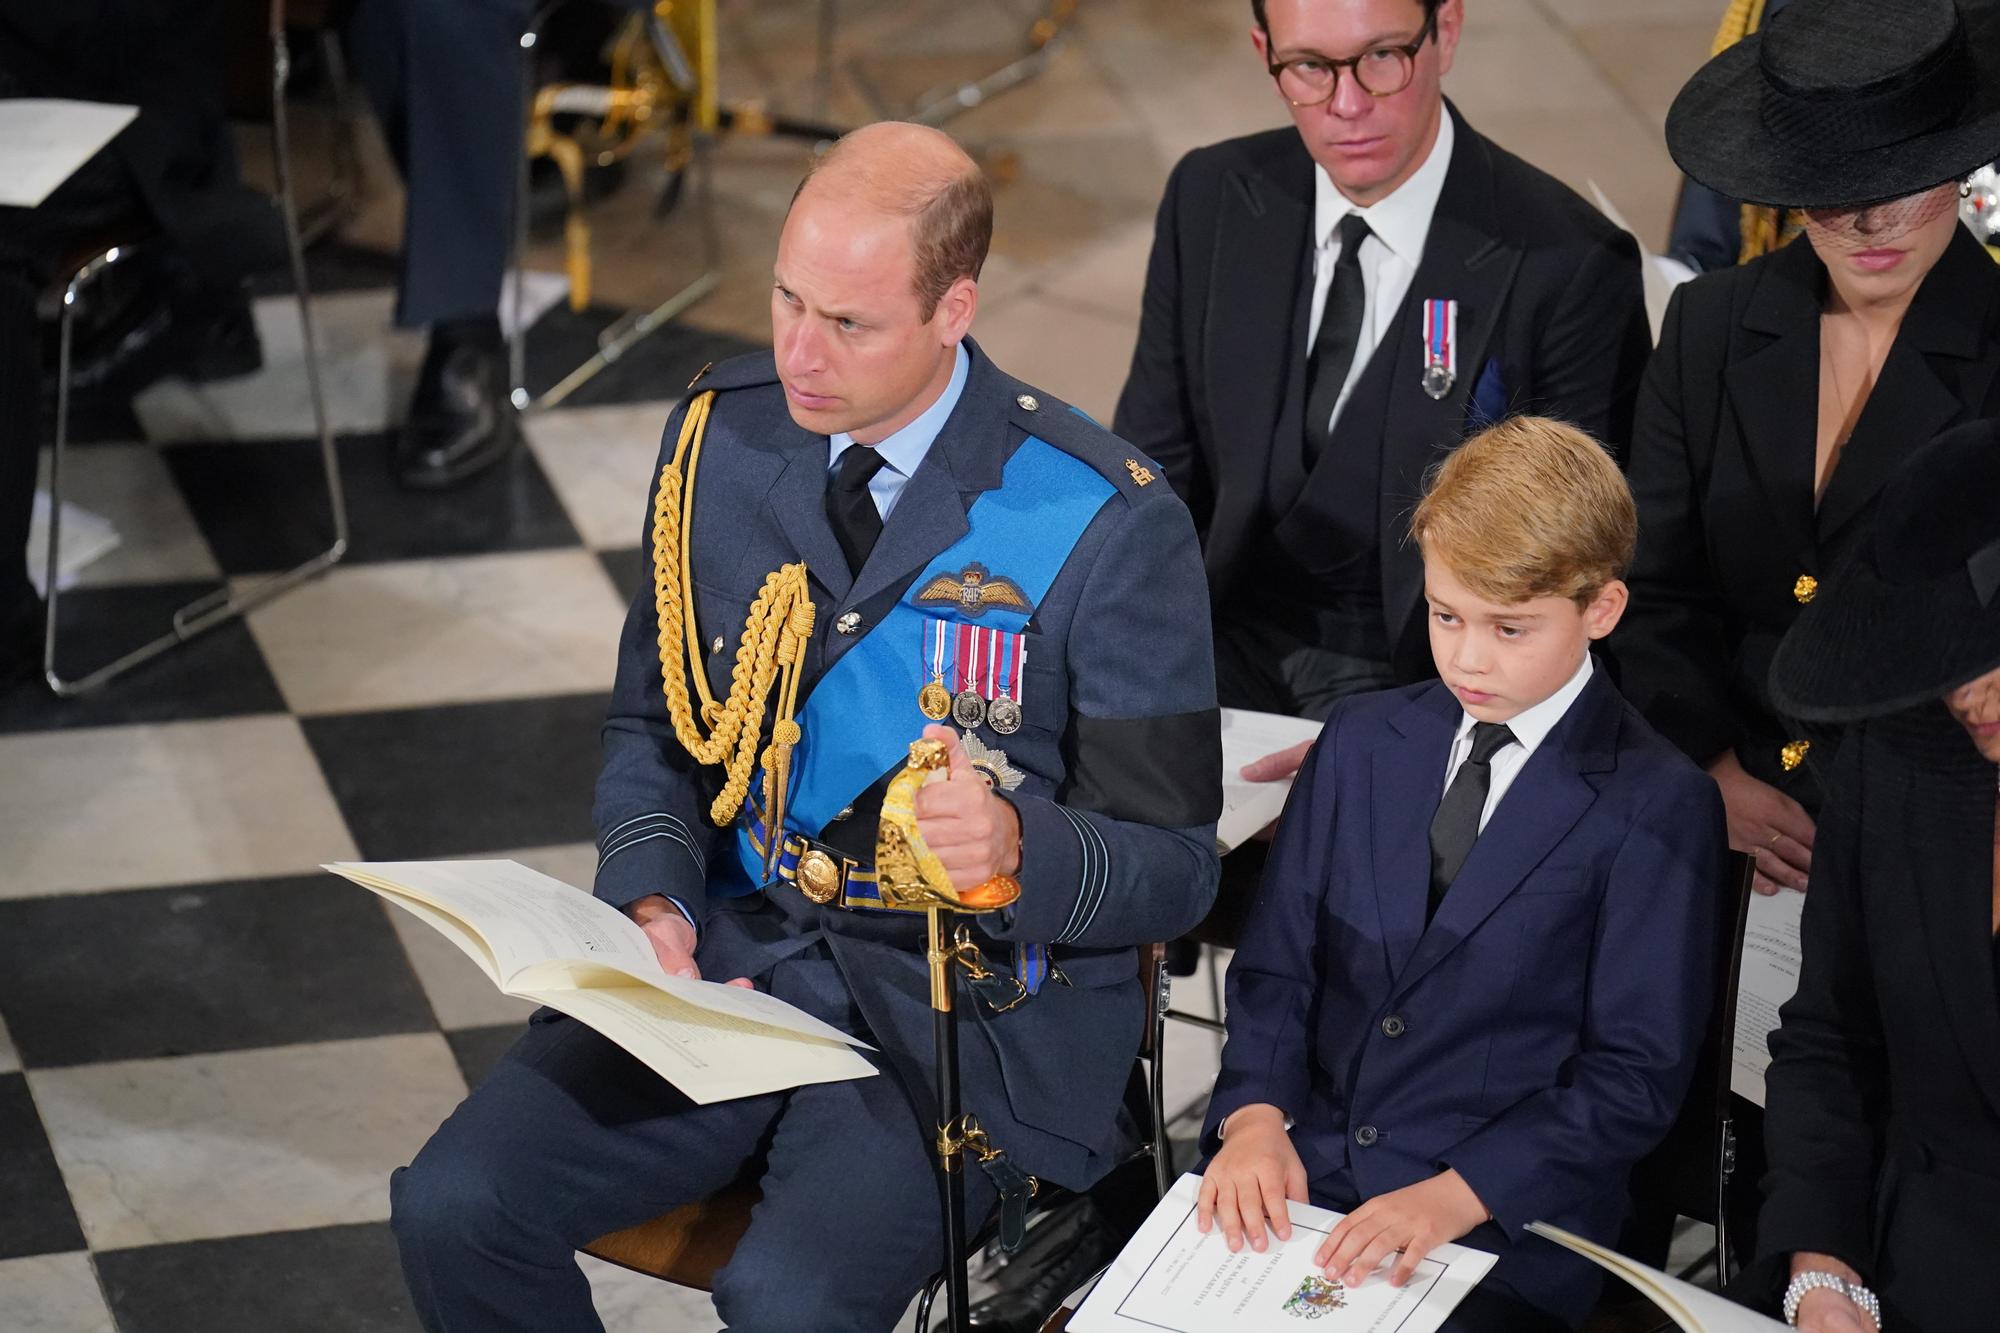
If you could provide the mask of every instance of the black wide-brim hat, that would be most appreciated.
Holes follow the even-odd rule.
[[[1666,128],[1669,151],[1687,176],[1729,198],[1790,208],[1853,208],[1919,193],[1966,175],[2000,155],[2000,32],[1988,21],[1970,27],[1952,0],[1794,0],[1763,27],[1709,60],[1685,85],[1670,108]]]
[[[1780,711],[1805,721],[1847,722],[1893,713],[1939,698],[2000,666],[2000,421],[1982,420],[1955,427],[1911,454],[1882,492],[1871,528],[1852,558],[1825,580],[1783,640],[1772,663],[1771,693]]]

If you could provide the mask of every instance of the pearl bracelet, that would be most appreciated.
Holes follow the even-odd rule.
[[[1796,1326],[1798,1309],[1804,1298],[1811,1291],[1821,1289],[1837,1291],[1870,1317],[1879,1333],[1882,1327],[1880,1304],[1874,1293],[1866,1287],[1825,1271],[1809,1270],[1793,1275],[1783,1298],[1783,1314],[1787,1324]]]

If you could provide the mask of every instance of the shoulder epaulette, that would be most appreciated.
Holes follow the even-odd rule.
[[[728,390],[778,383],[774,354],[770,349],[742,354],[704,365],[687,386],[690,393],[711,390]]]
[[[1021,386],[1015,398],[1011,419],[1027,432],[1084,461],[1124,492],[1135,494],[1155,485],[1166,487],[1161,467],[1080,409],[1044,393]]]

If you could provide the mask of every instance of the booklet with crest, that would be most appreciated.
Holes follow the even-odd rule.
[[[1219,1227],[1204,1236],[1195,1225],[1200,1175],[1184,1174],[1114,1261],[1067,1326],[1074,1333],[1277,1333],[1300,1328],[1302,1320],[1327,1333],[1433,1333],[1497,1261],[1492,1254],[1452,1244],[1436,1247],[1402,1288],[1389,1285],[1386,1266],[1353,1287],[1327,1278],[1314,1260],[1317,1250],[1344,1215],[1307,1204],[1290,1203],[1292,1239],[1281,1243],[1272,1238],[1261,1253],[1246,1246],[1232,1255]]]
[[[559,1010],[593,1028],[646,1064],[697,1103],[706,1104],[809,1084],[872,1076],[876,1068],[853,1048],[867,1044],[763,991],[668,975],[659,965],[649,937],[630,918],[592,895],[510,861],[332,863],[322,867],[383,897],[440,932],[478,965],[502,992]]]
[[[1785,1330],[1787,1326],[1775,1320],[1624,1256],[1613,1250],[1546,1223],[1532,1221],[1526,1229],[1591,1260],[1644,1294],[1685,1333],[1762,1333]]]

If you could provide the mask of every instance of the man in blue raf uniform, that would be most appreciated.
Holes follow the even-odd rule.
[[[668,970],[757,985],[874,1044],[879,1076],[698,1107],[586,1026],[546,1011],[393,1183],[394,1225],[417,1308],[431,1330],[598,1330],[574,1249],[754,1174],[764,1197],[714,1292],[721,1318],[734,1329],[888,1330],[944,1255],[930,1136],[932,1041],[923,916],[885,908],[872,869],[882,788],[919,734],[949,742],[950,776],[917,794],[917,829],[961,891],[1009,875],[1023,887],[1012,906],[968,920],[990,980],[960,996],[964,1103],[1014,1168],[1069,1186],[1088,1186],[1114,1163],[1118,1110],[1145,1013],[1132,945],[1184,932],[1214,896],[1220,760],[1203,577],[1191,520],[1154,465],[1068,407],[1006,376],[967,338],[991,227],[991,195],[973,163],[943,134],[910,125],[875,125],[844,138],[802,184],[783,230],[772,296],[774,350],[716,367],[666,430],[666,491],[648,511],[659,590],[639,597],[625,626],[595,810],[602,854],[595,892],[643,924]],[[802,603],[769,636],[741,631],[767,613],[767,575],[802,562],[812,615],[794,668],[766,648],[805,627]],[[775,678],[774,713],[765,761],[784,783],[744,782],[734,716],[758,743],[756,698]],[[967,1215],[976,1224],[1008,1182],[967,1164]],[[801,701],[793,726],[783,681],[791,671]]]

